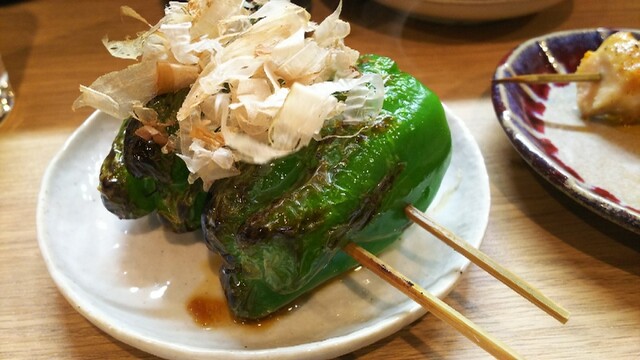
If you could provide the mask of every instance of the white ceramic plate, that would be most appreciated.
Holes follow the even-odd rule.
[[[407,12],[413,16],[429,19],[442,21],[461,22],[479,22],[501,20],[535,13],[557,4],[564,0],[374,0],[384,5],[398,10]]]
[[[579,203],[600,215],[640,235],[640,125],[619,126],[582,119],[577,106],[575,84],[555,84],[533,85],[509,83],[505,84],[494,83],[492,90],[492,100],[499,121],[518,153],[545,179]],[[605,38],[617,30],[601,28],[575,30],[552,33],[524,42],[506,56],[496,70],[494,77],[501,78],[521,74],[574,72],[585,52],[597,49]],[[640,38],[640,30],[625,29],[632,32]]]
[[[118,121],[97,111],[76,131],[50,165],[45,175],[39,197],[37,216],[39,244],[49,272],[62,293],[76,309],[98,327],[119,340],[161,357],[183,359],[306,359],[331,358],[357,349],[391,334],[425,314],[422,308],[364,269],[354,271],[322,287],[299,304],[295,310],[281,315],[260,326],[236,324],[230,321],[206,328],[196,324],[187,310],[187,304],[192,296],[205,293],[214,299],[223,297],[217,278],[218,261],[200,240],[201,232],[178,235],[163,230],[157,221],[150,217],[137,220],[119,220],[103,208],[97,188],[99,167],[119,126]],[[454,140],[454,156],[443,186],[429,212],[438,221],[477,247],[481,242],[488,220],[490,198],[487,172],[477,145],[461,121],[447,111]],[[411,227],[383,258],[439,297],[443,297],[453,288],[469,262],[418,227]]]

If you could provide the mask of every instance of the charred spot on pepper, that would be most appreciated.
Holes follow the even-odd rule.
[[[207,194],[203,192],[200,194],[198,188],[188,187],[185,191],[165,192],[161,197],[176,205],[158,210],[158,214],[165,225],[177,233],[182,233],[192,231],[198,229],[201,223],[200,219],[200,215],[197,211],[203,207]]]
[[[267,228],[260,226],[249,226],[245,225],[240,228],[236,237],[239,244],[246,245],[251,245],[264,240],[270,236],[271,232]]]
[[[330,231],[328,235],[327,248],[332,249],[339,247],[344,246],[349,233],[358,231],[365,227],[377,213],[383,198],[386,193],[393,185],[399,175],[405,167],[405,163],[397,163],[391,170],[377,185],[376,188],[364,197],[361,202],[361,206],[352,213],[348,220],[347,224],[335,228]]]
[[[230,269],[235,267],[237,262],[235,258],[227,251],[220,240],[213,234],[208,234],[210,235],[205,236],[205,244],[209,250],[221,256],[222,260],[226,267],[230,268]]]
[[[277,238],[290,239],[294,239],[300,234],[301,230],[308,231],[313,230],[315,224],[319,223],[324,216],[324,213],[318,211],[309,216],[304,219],[297,219],[297,223],[277,224],[272,225],[260,214],[256,214],[248,219],[238,230],[236,237],[237,243],[243,246],[248,246],[256,244],[260,242],[267,242]]]
[[[122,219],[132,219],[141,217],[150,213],[153,209],[153,196],[156,189],[155,184],[147,179],[137,179],[130,174],[124,165],[122,151],[124,134],[127,123],[126,119],[122,124],[115,138],[109,153],[102,163],[100,171],[98,189],[101,194],[101,199],[106,209]]]
[[[221,282],[223,290],[226,296],[227,301],[230,307],[236,306],[238,297],[234,292],[230,291],[230,289],[234,288],[238,289],[242,288],[242,283],[238,281],[236,275],[235,277],[236,269],[234,268],[230,268],[224,265],[219,269],[219,274],[222,281]]]
[[[393,124],[394,123],[394,119],[392,116],[387,114],[387,115],[381,118],[373,124],[372,129],[375,133],[383,133],[387,131]]]
[[[150,140],[146,140],[136,135],[136,131],[144,125],[136,119],[129,119],[124,136],[124,146],[123,150],[124,162],[127,169],[132,175],[138,178],[149,176],[163,182],[171,182],[170,174],[166,170],[170,165],[173,160],[174,154],[162,154],[161,146]]]
[[[388,190],[392,187],[399,175],[405,169],[405,163],[397,163],[391,170],[377,185],[374,191],[372,191],[364,197],[361,203],[362,204],[358,212],[353,213],[349,221],[353,229],[361,229],[369,223],[371,219],[377,212],[384,197]]]
[[[326,247],[329,249],[334,249],[341,245],[344,241],[346,235],[349,231],[351,227],[350,225],[342,225],[334,228],[329,231],[327,235],[327,240]]]
[[[121,219],[130,219],[137,218],[136,214],[129,209],[126,204],[116,201],[112,201],[115,199],[110,198],[103,194],[101,194],[101,199],[106,209],[110,212],[116,215]]]

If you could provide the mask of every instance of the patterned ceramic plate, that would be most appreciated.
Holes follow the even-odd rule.
[[[508,137],[521,156],[544,178],[581,204],[610,220],[636,233],[640,233],[640,125],[618,126],[582,119],[577,107],[575,84],[559,84],[529,85],[512,83],[502,84],[494,83],[492,87],[492,99],[497,116]],[[606,37],[618,30],[604,29],[587,29],[555,33],[532,39],[520,45],[504,58],[496,70],[494,78],[502,78],[521,74],[574,72],[585,52],[596,49]],[[639,38],[640,30],[623,30],[632,32]]]

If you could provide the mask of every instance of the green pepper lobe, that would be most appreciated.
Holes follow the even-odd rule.
[[[163,223],[176,232],[193,231],[201,226],[200,219],[207,195],[200,180],[190,185],[188,178],[189,172],[183,160],[173,153],[168,154],[162,153],[161,146],[150,140],[145,140],[134,133],[143,124],[135,119],[129,118],[124,120],[113,142],[111,150],[103,162],[100,173],[99,189],[104,206],[118,217],[126,219],[134,219],[156,212]],[[177,92],[158,96],[145,105],[157,111],[159,122],[166,125],[169,133],[174,133],[178,128],[176,114],[189,89],[184,89]]]
[[[357,264],[339,249],[350,240],[377,254],[397,239],[410,222],[404,214],[404,208],[408,203],[425,210],[438,190],[451,156],[451,137],[442,106],[437,96],[411,76],[400,71],[391,59],[374,55],[365,55],[359,59],[360,72],[381,74],[385,80],[385,99],[382,112],[373,124],[359,125],[334,124],[326,130],[334,134],[352,134],[347,137],[329,137],[311,144],[296,153],[264,165],[240,164],[241,175],[214,182],[202,216],[202,225],[207,245],[224,258],[220,276],[232,312],[239,318],[256,319],[269,315],[324,282]]]

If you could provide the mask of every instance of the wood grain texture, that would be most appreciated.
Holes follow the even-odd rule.
[[[564,326],[473,265],[445,301],[487,331],[503,340],[527,359],[640,359],[640,237],[625,231],[574,204],[538,178],[516,154],[498,124],[488,99],[491,76],[498,61],[515,46],[526,39],[559,30],[600,27],[640,27],[640,2],[623,0],[591,0],[567,1],[536,15],[493,23],[461,26],[422,22],[384,8],[371,1],[344,0],[343,17],[353,25],[348,44],[364,53],[373,52],[394,57],[402,69],[415,75],[437,93],[469,127],[480,146],[489,170],[492,201],[489,226],[481,250],[531,283],[572,312],[571,320]],[[149,19],[159,19],[164,2],[157,0],[34,0],[0,2],[0,52],[9,71],[17,97],[15,110],[0,128],[0,359],[150,359],[154,357],[115,340],[96,328],[75,311],[60,294],[48,274],[36,243],[35,212],[41,179],[50,160],[77,126],[90,114],[90,110],[71,111],[71,104],[78,94],[78,85],[91,83],[98,75],[121,68],[128,63],[109,57],[99,40],[105,35],[118,39],[143,29],[139,23],[119,16],[119,6],[127,3]],[[346,359],[486,359],[489,355],[429,313],[392,336],[341,358]],[[330,13],[338,1],[313,1],[313,17],[319,19]]]

